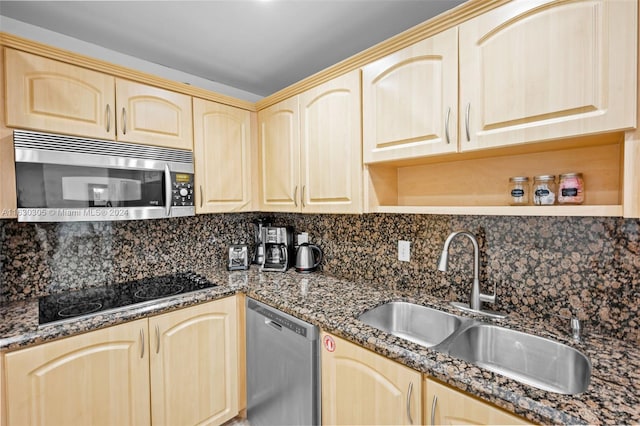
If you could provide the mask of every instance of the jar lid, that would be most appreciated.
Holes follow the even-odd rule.
[[[566,173],[559,175],[560,180],[561,179],[567,177],[577,177],[582,178],[582,173],[570,172],[571,173]]]
[[[555,181],[555,175],[540,175],[534,177],[534,180],[545,181]]]
[[[512,177],[508,180],[511,182],[526,182],[530,179],[528,177],[524,176],[515,176],[517,177]]]

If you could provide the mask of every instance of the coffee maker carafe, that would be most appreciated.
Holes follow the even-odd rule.
[[[273,226],[263,226],[262,244],[264,256],[260,269],[262,271],[273,271],[284,272],[292,265],[293,259],[292,253],[293,251],[293,229],[289,227]]]
[[[260,218],[253,221],[254,235],[254,240],[255,248],[252,263],[260,265],[264,264],[264,243],[263,245],[264,237],[264,228],[271,225],[272,220],[269,218],[263,217],[265,218]]]

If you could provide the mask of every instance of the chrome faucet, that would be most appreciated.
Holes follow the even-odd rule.
[[[492,295],[484,294],[480,292],[479,272],[479,246],[475,235],[465,230],[459,230],[451,233],[445,241],[442,253],[438,265],[438,271],[447,272],[448,267],[449,247],[452,241],[456,236],[461,235],[468,237],[472,242],[474,251],[473,282],[470,294],[470,299],[468,305],[455,302],[452,302],[453,305],[460,309],[479,313],[498,318],[504,318],[506,315],[482,309],[482,302],[495,303],[496,298],[495,287]]]

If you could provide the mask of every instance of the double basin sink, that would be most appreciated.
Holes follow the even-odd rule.
[[[577,394],[585,391],[590,383],[591,363],[588,357],[578,350],[559,342],[449,313],[420,305],[404,302],[390,302],[361,314],[358,319],[366,324],[394,335],[470,363],[528,385],[547,391],[565,394]]]

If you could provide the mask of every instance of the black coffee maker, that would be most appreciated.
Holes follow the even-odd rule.
[[[285,226],[264,226],[262,234],[262,245],[263,261],[260,268],[261,271],[271,271],[284,272],[295,263],[293,236],[294,236],[293,228]]]

